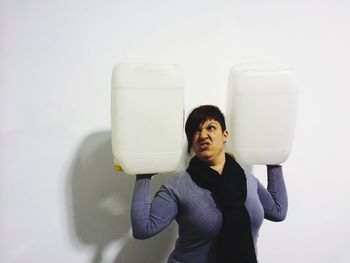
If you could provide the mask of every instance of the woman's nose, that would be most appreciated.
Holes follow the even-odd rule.
[[[203,129],[201,130],[199,135],[201,135],[198,137],[203,138],[207,138],[208,137],[208,133],[207,133],[206,129]]]

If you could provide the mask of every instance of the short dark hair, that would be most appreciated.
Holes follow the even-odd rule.
[[[194,134],[203,123],[208,120],[213,120],[218,121],[221,126],[221,128],[224,132],[226,129],[225,118],[223,114],[220,109],[216,106],[212,105],[202,105],[192,110],[187,119],[185,126],[185,130],[187,138],[188,143],[187,152],[190,153],[192,145]]]

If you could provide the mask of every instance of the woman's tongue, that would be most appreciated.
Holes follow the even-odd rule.
[[[207,142],[205,143],[201,143],[200,145],[200,149],[203,150],[207,150],[209,148],[210,144]]]

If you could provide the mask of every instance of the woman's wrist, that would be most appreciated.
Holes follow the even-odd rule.
[[[136,176],[136,180],[145,179],[151,179],[153,175],[157,174],[155,173],[153,174],[137,174]]]
[[[276,168],[283,167],[279,164],[267,164],[267,166],[266,164],[267,168]]]

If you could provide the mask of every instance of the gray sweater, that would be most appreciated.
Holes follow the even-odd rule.
[[[151,180],[150,176],[138,176],[136,180],[131,210],[131,219],[134,238],[145,239],[151,237],[164,229],[175,219],[178,224],[178,237],[174,249],[168,259],[168,263],[215,263],[215,239],[220,229],[222,217],[222,213],[217,207],[209,190],[201,188],[197,184],[193,182],[189,174],[185,170],[172,176],[164,183],[156,194],[152,201],[150,197]],[[246,170],[245,172],[247,179],[247,198],[245,204],[249,214],[251,222],[251,229],[255,247],[256,248],[258,233],[264,218],[273,221],[281,221],[285,219],[288,205],[287,199],[287,195],[281,166],[268,166],[268,184],[267,189],[263,186],[253,174]]]

